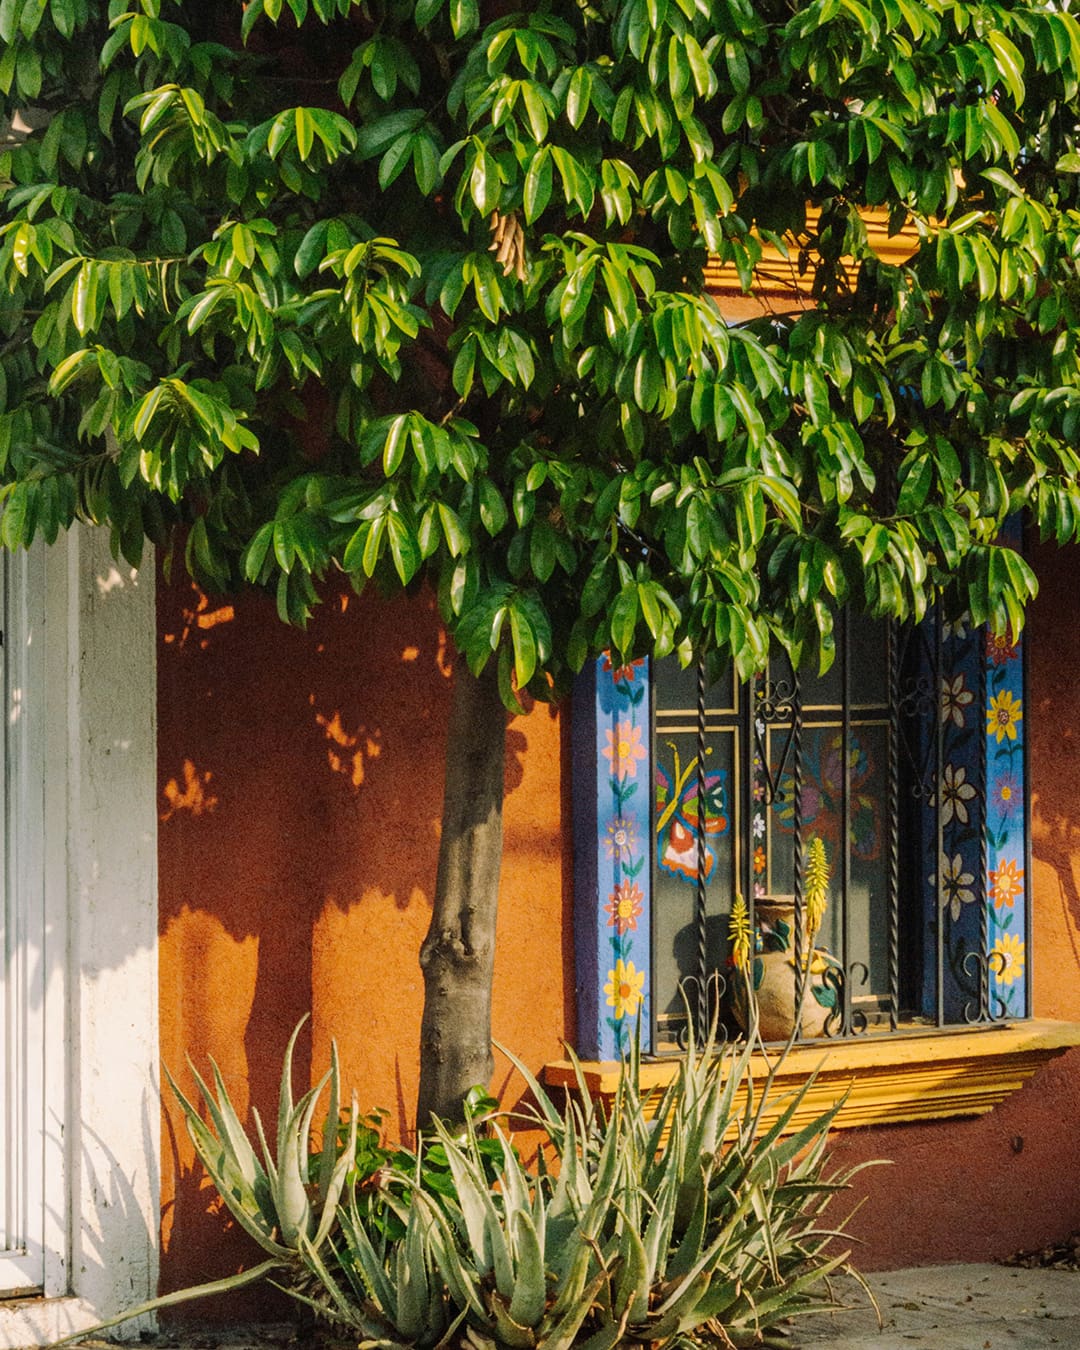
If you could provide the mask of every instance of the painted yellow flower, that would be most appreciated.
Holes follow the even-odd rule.
[[[629,720],[621,719],[617,722],[615,731],[605,731],[609,743],[603,750],[604,756],[608,758],[613,775],[620,780],[627,777],[636,777],[637,762],[646,757],[646,748],[641,743],[641,728],[632,724]]]
[[[1006,689],[992,698],[987,709],[987,733],[1000,744],[1006,738],[1011,741],[1017,741],[1017,724],[1023,719],[1021,701],[1015,698],[1010,690]]]
[[[990,870],[990,895],[996,908],[1012,908],[1015,898],[1022,893],[1024,873],[1018,866],[1017,860],[1005,859],[1000,862],[998,868]]]
[[[1025,965],[1025,944],[1018,936],[1011,934],[1003,934],[995,942],[990,959],[990,964],[999,985],[1009,986],[1023,977]]]
[[[613,1008],[615,1019],[635,1016],[642,1001],[645,972],[636,970],[633,961],[625,962],[621,959],[616,960],[614,969],[608,971],[608,979],[604,987],[607,1005]]]

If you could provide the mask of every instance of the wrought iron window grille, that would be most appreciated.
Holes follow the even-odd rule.
[[[931,617],[917,626],[870,621],[843,612],[839,618],[836,663],[825,677],[795,673],[785,656],[747,685],[729,675],[708,688],[704,663],[687,672],[661,661],[649,672],[655,788],[651,809],[651,1048],[658,1055],[684,1049],[691,1020],[699,1038],[715,1017],[732,1036],[747,1022],[745,982],[754,983],[765,1039],[783,1039],[800,1022],[797,1039],[836,1039],[990,1026],[1030,1014],[1027,818],[1019,645]],[[818,933],[807,927],[806,875],[811,847],[829,868],[827,902]],[[732,941],[737,896],[743,899],[751,949],[741,963]]]

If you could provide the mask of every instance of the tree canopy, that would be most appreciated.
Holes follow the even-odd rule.
[[[282,619],[303,623],[331,569],[390,591],[431,583],[448,631],[476,680],[457,671],[432,926],[421,953],[426,987],[419,1114],[455,1112],[469,1087],[490,1075],[490,996],[501,840],[503,716],[524,689],[547,698],[599,651],[734,660],[744,677],[765,667],[771,643],[828,664],[840,605],[908,621],[937,603],[1016,633],[1036,579],[998,532],[1018,509],[1059,542],[1080,538],[1080,275],[1079,26],[1066,0],[553,0],[515,11],[505,0],[137,0],[0,0],[0,543],[16,548],[82,518],[111,527],[117,551],[136,561],[149,537],[213,590],[254,583],[275,591]],[[749,294],[765,246],[779,248],[808,279],[813,303],[728,324],[704,286],[710,258],[733,270]],[[912,256],[885,261],[868,246],[868,208],[915,235]]]
[[[1066,4],[907,0],[556,0],[520,11],[470,0],[252,0],[215,6],[159,0],[0,0],[3,224],[0,228],[0,540],[13,548],[82,518],[107,523],[126,558],[185,529],[186,563],[198,581],[220,590],[250,581],[275,589],[282,618],[302,623],[329,568],[392,589],[431,579],[448,629],[475,672],[496,652],[504,699],[527,686],[541,694],[598,650],[732,652],[744,673],[762,667],[770,641],[829,650],[832,614],[844,602],[903,619],[921,614],[938,593],[977,620],[1018,628],[1035,579],[1019,556],[996,541],[1004,518],[1021,507],[1061,542],[1080,534],[1078,316],[1080,27]],[[815,306],[728,326],[703,290],[708,257],[731,263],[749,292],[764,241],[779,244],[812,279]],[[917,229],[918,250],[901,265],[879,261],[866,242],[866,207]]]

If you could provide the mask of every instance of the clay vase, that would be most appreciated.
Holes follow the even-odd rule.
[[[758,1006],[759,1034],[764,1041],[788,1040],[795,1023],[796,976],[795,965],[795,900],[793,895],[774,895],[755,899],[755,951],[752,963],[752,983]],[[802,1038],[823,1036],[828,1018],[834,1014],[838,1001],[840,964],[824,949],[811,946],[806,936],[804,911],[801,950],[803,960],[808,965],[800,1031]],[[746,994],[736,985],[734,1012],[739,1023],[745,1031],[749,1023]]]

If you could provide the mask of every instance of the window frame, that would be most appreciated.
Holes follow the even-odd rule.
[[[652,855],[655,844],[652,671],[646,659],[624,664],[605,656],[588,666],[578,680],[573,701],[575,870],[575,931],[578,1049],[586,1059],[615,1060],[626,1054],[639,1017],[643,1051],[652,1052],[655,1026],[652,980],[656,966],[653,933]],[[1021,725],[1018,772],[1022,795],[1020,887],[1009,904],[1013,934],[1022,933],[1025,964],[1020,1014],[991,1015],[995,977],[984,981],[977,1022],[988,1028],[1031,1018],[1031,937],[1028,739]],[[976,728],[982,725],[985,801],[988,815],[996,765],[993,727],[985,719],[990,707],[992,653],[981,637],[976,646],[979,668]],[[1001,866],[1001,850],[983,839],[978,894],[981,910],[981,969],[989,971],[991,925],[987,921],[995,867]],[[1013,676],[1018,677],[1021,712],[1026,688],[1026,654],[1020,640]],[[924,1035],[927,1029],[894,1025],[887,1038]],[[948,1024],[933,1028],[934,1034],[948,1034],[964,1027]]]

